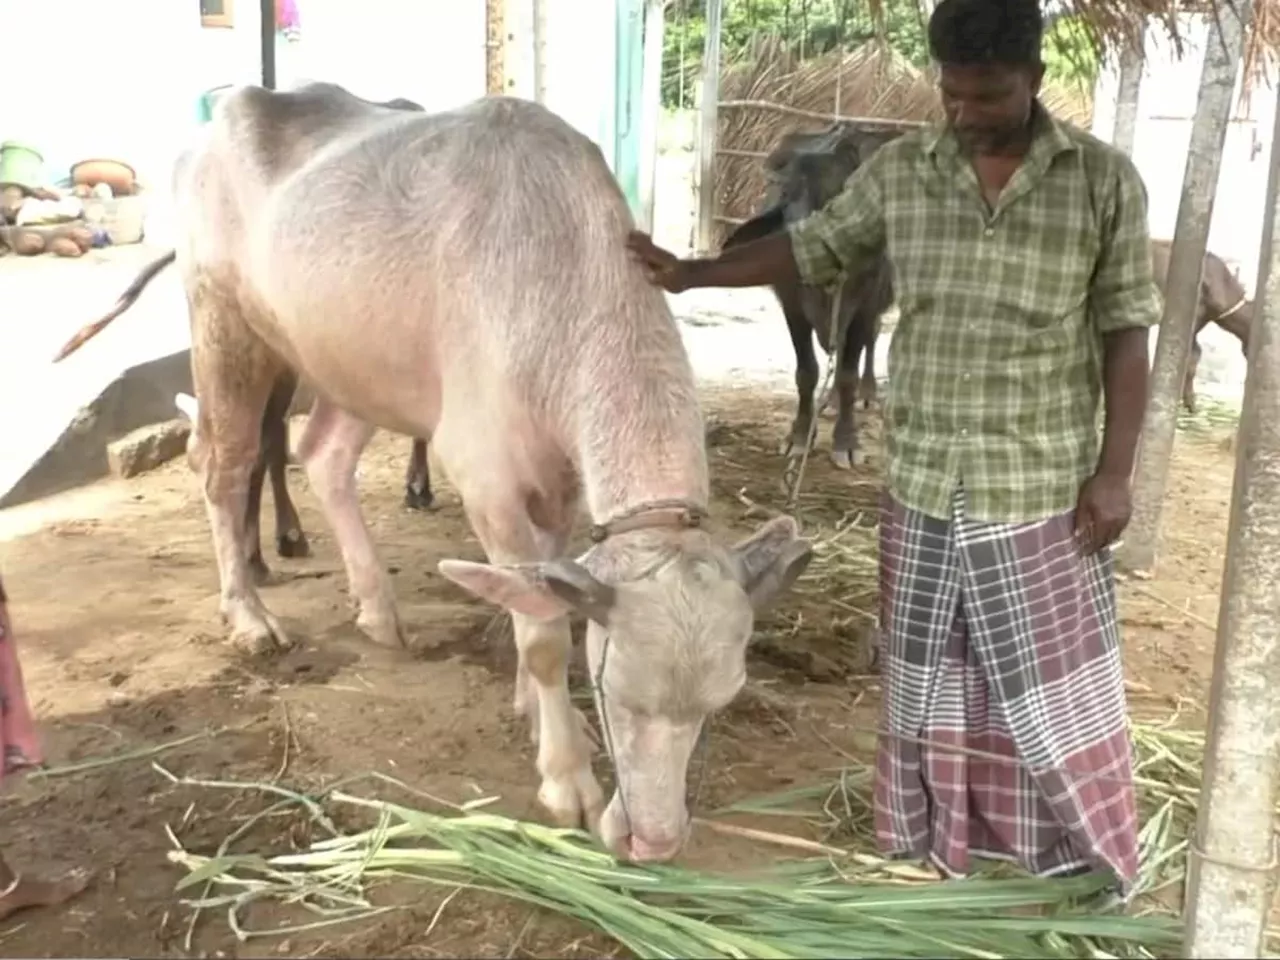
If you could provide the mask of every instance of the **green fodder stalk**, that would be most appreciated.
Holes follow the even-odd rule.
[[[389,880],[495,893],[549,910],[606,933],[639,957],[898,957],[1163,956],[1178,945],[1178,925],[1165,916],[1131,917],[1086,906],[1104,889],[1106,878],[1088,876],[1059,881],[996,877],[947,882],[903,881],[890,864],[878,873],[870,857],[838,857],[788,861],[749,877],[706,874],[674,866],[644,867],[618,863],[581,832],[548,827],[457,807],[436,813],[342,791],[297,801],[308,810],[352,807],[373,816],[374,826],[351,834],[337,833],[298,852],[270,856],[224,851],[211,857],[188,851],[175,840],[170,859],[188,872],[178,886],[184,891],[205,883],[213,892],[186,902],[194,908],[226,910],[229,925],[242,940],[279,934],[282,929],[256,930],[247,925],[245,913],[255,902],[288,902],[321,918],[285,928],[292,933],[370,917],[389,908],[374,906],[377,883]],[[265,785],[187,780],[177,782],[199,789],[265,790]]]

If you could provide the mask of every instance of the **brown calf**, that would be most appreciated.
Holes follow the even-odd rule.
[[[1210,323],[1214,323],[1233,335],[1240,341],[1242,351],[1247,355],[1248,341],[1254,314],[1254,302],[1248,298],[1242,285],[1220,257],[1208,251],[1205,256],[1201,285],[1199,308],[1195,321],[1190,359],[1185,376],[1182,397],[1184,406],[1193,413],[1196,408],[1194,382],[1202,352],[1198,342],[1199,333]],[[1166,284],[1171,248],[1171,240],[1153,240],[1151,244],[1153,270],[1162,294]]]

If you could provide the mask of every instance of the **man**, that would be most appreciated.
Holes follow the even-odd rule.
[[[889,855],[930,859],[948,875],[966,874],[973,856],[1015,860],[1041,876],[1106,869],[1127,889],[1137,871],[1136,818],[1110,547],[1130,519],[1129,482],[1146,401],[1148,328],[1160,319],[1151,269],[1145,186],[1125,155],[1051,118],[1038,101],[1042,23],[1036,0],[941,0],[929,22],[930,51],[939,66],[945,128],[908,134],[878,150],[827,207],[789,230],[703,260],[679,260],[636,232],[627,243],[652,278],[669,291],[773,284],[792,277],[823,286],[883,249],[891,260],[901,315],[891,346],[886,410],[887,486],[880,530],[882,662],[886,688],[874,792],[878,842]],[[1096,410],[1105,394],[1105,427],[1099,446]]]

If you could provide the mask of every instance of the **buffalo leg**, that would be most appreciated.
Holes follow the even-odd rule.
[[[1191,413],[1196,413],[1197,405],[1194,384],[1202,351],[1197,340],[1193,339],[1184,380],[1182,395],[1183,406]]]
[[[211,285],[197,280],[187,286],[192,319],[191,360],[198,410],[188,446],[189,460],[200,473],[220,580],[220,612],[229,629],[232,642],[249,653],[263,653],[293,645],[280,624],[262,603],[249,567],[245,524],[251,475],[258,459],[262,418],[273,385],[282,368],[278,360],[250,328],[236,306]]]
[[[1242,351],[1247,359],[1249,337],[1251,329],[1250,319],[1254,312],[1248,308],[1252,305],[1248,305],[1243,309],[1248,311],[1247,315],[1242,309],[1230,315],[1220,318],[1215,321],[1219,327],[1236,337],[1240,342]]]
[[[261,547],[260,520],[261,504],[264,480],[267,470],[266,450],[260,447],[257,457],[250,475],[246,500],[245,523],[245,537],[249,569],[255,583],[260,586],[266,584],[270,577],[270,570],[265,561]],[[265,435],[265,420],[262,431]]]
[[[836,422],[833,431],[830,459],[837,468],[848,469],[852,466],[857,456],[857,440],[854,414],[858,390],[858,362],[862,347],[859,326],[863,318],[855,313],[850,321],[837,363],[835,391],[837,404]]]
[[[862,376],[859,385],[859,395],[863,401],[864,409],[870,409],[877,401],[878,388],[875,373],[875,353],[880,331],[880,320],[877,316],[871,323],[871,330],[867,343],[864,347],[865,351]]]
[[[317,397],[298,447],[298,454],[340,549],[346,569],[350,594],[358,606],[357,625],[371,640],[392,647],[405,646],[390,577],[380,561],[361,510],[355,476],[359,458],[375,432],[373,426],[323,399]]]
[[[260,527],[261,504],[264,480],[269,473],[271,478],[275,511],[277,554],[283,557],[303,557],[309,555],[309,545],[302,531],[300,520],[288,492],[286,477],[288,451],[286,414],[296,388],[297,378],[290,372],[281,375],[274,384],[263,415],[258,456],[250,478],[245,523],[249,567],[256,583],[260,586],[269,582],[270,572],[262,553]]]
[[[542,779],[537,798],[559,825],[597,830],[605,807],[604,796],[590,766],[593,749],[590,726],[570,698],[567,669],[573,652],[569,616],[539,619],[512,611],[513,632],[518,655],[515,708],[529,718],[537,747],[536,767]],[[448,463],[450,477],[462,478],[461,493],[466,514],[491,564],[526,564],[550,560],[564,553],[573,516],[567,505],[541,521],[553,529],[541,528],[530,514],[526,497],[513,497],[482,482],[471,488],[470,482],[492,475],[493,463],[458,463]],[[460,444],[444,442],[440,450],[456,450]]]
[[[303,531],[299,516],[288,491],[287,472],[289,453],[287,416],[297,385],[297,376],[290,372],[278,378],[269,398],[262,425],[261,452],[271,479],[275,514],[276,551],[279,556],[287,558],[300,558],[310,556],[309,543]]]
[[[789,302],[789,298],[783,302],[784,313],[796,358],[795,383],[797,391],[797,411],[791,427],[789,436],[782,446],[783,455],[789,457],[799,457],[807,450],[814,414],[814,394],[818,384],[819,370],[814,348],[813,332],[798,303]]]
[[[431,489],[426,440],[415,438],[412,442],[411,452],[406,477],[405,507],[414,510],[429,510],[435,498]]]

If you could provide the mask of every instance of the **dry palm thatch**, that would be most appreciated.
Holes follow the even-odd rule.
[[[778,39],[770,37],[755,43],[737,62],[727,65],[722,74],[717,155],[714,176],[719,221],[717,242],[723,242],[732,225],[755,214],[766,190],[766,175],[762,161],[785,134],[795,131],[812,131],[828,126],[833,116],[883,119],[892,123],[926,123],[941,120],[940,105],[932,76],[915,68],[888,46],[873,41],[842,55],[839,51],[797,63]],[[1079,91],[1047,84],[1041,98],[1056,116],[1078,125],[1088,125],[1092,103]]]
[[[1186,22],[1178,22],[1181,15],[1203,11],[1218,16],[1240,7],[1243,0],[1040,0],[1048,21],[1064,18],[1076,18],[1084,25],[1097,51],[1113,50],[1133,43],[1149,27],[1163,30],[1173,42],[1176,49],[1181,50],[1181,32]],[[1268,61],[1273,61],[1280,50],[1280,0],[1254,0],[1252,23],[1246,46],[1244,60],[1248,75],[1256,79]],[[885,21],[883,0],[865,0],[872,22],[880,32]],[[915,0],[922,20],[926,18],[933,1]]]

